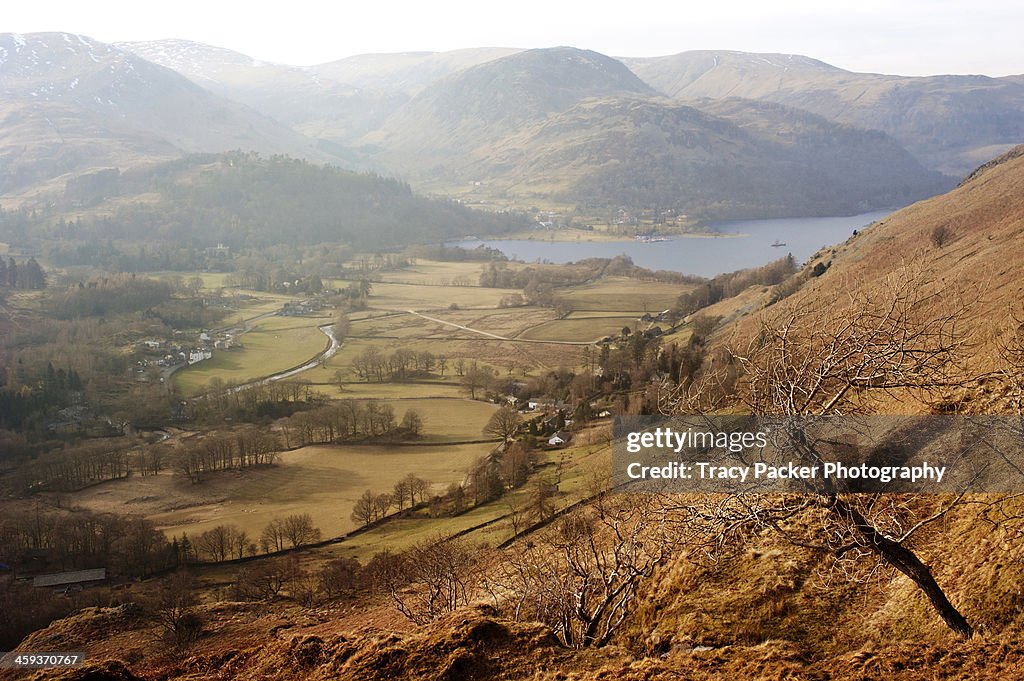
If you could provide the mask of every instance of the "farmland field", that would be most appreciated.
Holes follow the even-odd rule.
[[[497,522],[468,534],[468,540],[493,546],[511,537],[513,533],[512,523],[507,517],[513,508],[522,508],[528,504],[530,490],[528,485],[505,495],[502,499],[476,507],[454,518],[420,519],[397,519],[339,543],[317,551],[323,558],[339,556],[353,557],[366,561],[384,545],[393,550],[402,550],[417,542],[449,535],[492,521]],[[540,455],[557,466],[544,468],[538,475],[553,482],[557,480],[559,491],[554,501],[556,509],[564,507],[591,495],[594,476],[607,475],[610,470],[610,448],[599,445],[583,445]]]
[[[387,272],[382,275],[383,280],[387,282],[405,284],[415,284],[431,286],[450,286],[460,284],[476,285],[484,266],[482,262],[444,262],[419,260],[416,264],[399,270]]]
[[[646,312],[656,313],[672,307],[680,294],[690,289],[688,285],[637,280],[623,277],[607,277],[596,282],[575,287],[559,289],[558,295],[567,300],[576,310],[591,310],[634,313],[638,316]]]
[[[424,381],[423,382],[379,383],[353,382],[344,384],[343,389],[332,383],[314,383],[315,389],[331,398],[381,399],[402,400],[409,399],[444,398],[459,399],[463,397],[463,391],[456,382]],[[319,370],[315,369],[310,372],[302,374],[302,378],[315,376]]]
[[[381,309],[401,310],[414,309],[420,310],[435,309],[445,309],[454,304],[459,307],[474,308],[488,307],[496,309],[502,297],[521,292],[515,289],[484,288],[473,286],[426,286],[410,284],[396,284],[381,282],[372,284],[371,296],[373,307]]]
[[[271,519],[297,513],[309,513],[326,537],[339,535],[356,527],[350,516],[355,501],[367,489],[389,493],[395,482],[411,473],[430,481],[436,493],[441,493],[451,482],[462,482],[470,465],[494,445],[484,443],[469,445],[425,445],[403,446],[385,445],[311,446],[280,454],[280,464],[266,468],[222,472],[211,475],[203,482],[194,486],[181,477],[166,472],[157,476],[114,481],[92,487],[75,495],[74,502],[88,509],[136,514],[149,518],[169,535],[185,533],[193,535],[221,524],[234,524],[255,538]]]
[[[201,392],[214,376],[226,382],[240,383],[288,369],[298,365],[323,351],[327,344],[327,338],[316,326],[330,321],[323,318],[293,318],[271,317],[256,323],[255,328],[239,337],[243,347],[229,350],[214,351],[213,357],[176,372],[173,377],[176,387],[184,396],[191,396]]]
[[[410,409],[417,410],[424,422],[423,439],[428,442],[462,441],[471,440],[490,439],[482,434],[482,429],[498,406],[489,403],[462,398],[450,399],[408,397],[410,398],[388,399],[381,400],[393,408],[397,420],[401,421],[403,414]]]
[[[624,326],[632,326],[636,324],[636,317],[592,317],[588,318],[553,320],[526,330],[520,337],[524,339],[581,342],[588,342],[597,340],[608,335],[617,335]]]

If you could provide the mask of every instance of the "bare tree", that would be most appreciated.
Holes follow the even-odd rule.
[[[502,476],[508,487],[514,489],[519,487],[526,483],[528,475],[534,462],[534,455],[520,442],[513,442],[504,450],[502,458]]]
[[[186,571],[180,570],[161,582],[145,603],[151,619],[158,627],[160,640],[173,654],[181,656],[196,642],[202,633],[203,621],[196,609],[198,602],[194,577]]]
[[[411,504],[415,506],[418,498],[418,503],[422,503],[426,500],[426,496],[430,490],[431,486],[430,482],[413,474],[409,474],[405,479],[409,488]]]
[[[949,242],[953,238],[954,234],[948,225],[944,224],[940,224],[935,226],[931,232],[930,237],[932,244],[938,248],[941,248]]]
[[[340,557],[326,563],[318,575],[320,591],[329,598],[338,598],[353,595],[357,587],[361,569],[360,563],[356,559]]]
[[[490,371],[479,367],[471,367],[463,373],[460,373],[462,386],[470,395],[470,399],[476,399],[478,391],[485,390],[493,383],[494,377]]]
[[[499,610],[515,619],[534,619],[548,623],[562,643],[576,648],[605,645],[624,622],[641,584],[665,560],[676,545],[670,524],[664,522],[664,512],[652,495],[634,495],[613,506],[602,502],[561,518],[551,526],[536,534],[534,540],[509,550],[494,571],[489,573],[483,586],[492,595]]]
[[[402,479],[395,483],[392,494],[393,502],[397,507],[399,514],[404,510],[406,500],[409,499],[409,506],[414,505],[411,499],[411,488],[408,479]]]
[[[283,529],[284,535],[292,546],[295,547],[320,541],[321,535],[320,529],[314,525],[309,513],[291,515],[285,518],[283,522]]]
[[[333,331],[336,339],[340,341],[344,339],[348,334],[350,329],[350,322],[346,309],[338,309],[335,315],[335,318],[333,326]]]
[[[419,411],[414,409],[408,409],[404,414],[400,426],[414,436],[419,436],[422,432],[424,426],[423,419]]]
[[[557,488],[557,484],[538,476],[532,483],[529,489],[526,512],[533,522],[543,522],[548,520],[555,514],[554,499]]]
[[[366,490],[360,498],[355,503],[351,516],[353,521],[368,527],[375,518],[374,514],[376,497],[371,490]]]
[[[240,570],[236,576],[234,587],[235,596],[241,600],[273,600],[297,577],[300,572],[297,559],[292,557],[275,557],[258,561]]]
[[[468,604],[470,589],[474,580],[473,567],[474,549],[463,540],[438,538],[421,541],[401,555],[392,569],[380,571],[387,583],[386,588],[399,611],[411,621],[421,624],[431,621]]]
[[[875,294],[852,294],[840,291],[816,304],[791,299],[762,318],[759,331],[749,343],[730,350],[738,399],[753,415],[786,418],[868,413],[876,398],[886,395],[927,400],[942,391],[962,384],[965,370],[957,365],[958,355],[968,338],[961,328],[969,306],[957,292],[938,286],[923,273],[909,267],[878,283]],[[792,543],[832,556],[844,572],[851,575],[873,574],[880,564],[905,574],[922,590],[947,625],[960,636],[971,636],[972,629],[962,614],[953,606],[928,567],[914,551],[912,540],[919,529],[943,516],[958,500],[954,498],[934,509],[876,495],[846,493],[824,484],[799,497],[784,495],[723,495],[710,501],[686,500],[689,526],[705,528],[713,538],[709,545],[753,526],[777,532]],[[792,428],[787,437],[788,452],[804,462],[817,463],[824,459],[820,443],[799,428]],[[679,412],[695,403],[689,394],[675,404]],[[811,532],[796,518],[813,519]],[[859,561],[866,564],[859,570],[850,569]]]
[[[234,525],[219,525],[200,534],[196,541],[197,550],[207,555],[211,561],[223,561],[231,558],[240,544],[243,548],[248,542],[247,536]]]
[[[522,423],[522,418],[518,411],[511,405],[504,405],[495,411],[491,416],[483,429],[483,434],[493,436],[501,439],[503,443],[509,443],[515,436]]]
[[[261,534],[260,543],[265,553],[269,553],[272,551],[283,551],[285,547],[286,535],[283,521],[279,519],[275,518],[267,524]]]
[[[392,494],[382,493],[374,496],[374,514],[375,518],[385,518],[393,503],[393,498]]]

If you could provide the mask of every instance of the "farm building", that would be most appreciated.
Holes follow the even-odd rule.
[[[33,580],[33,587],[42,588],[49,588],[60,591],[67,591],[73,589],[81,589],[106,580],[106,568],[92,569],[48,574],[36,576]]]

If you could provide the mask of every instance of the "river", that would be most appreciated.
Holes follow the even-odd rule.
[[[856,230],[885,217],[892,211],[876,211],[855,216],[750,220],[711,223],[707,229],[718,236],[681,236],[662,241],[647,243],[636,241],[546,241],[540,232],[536,239],[507,240],[493,239],[468,239],[448,243],[471,249],[483,244],[501,251],[511,258],[528,262],[543,261],[561,263],[596,257],[610,258],[620,255],[628,255],[635,264],[653,270],[668,270],[708,277],[723,273],[762,265],[791,253],[801,263],[820,248],[845,241]]]

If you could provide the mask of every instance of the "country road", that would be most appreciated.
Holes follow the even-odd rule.
[[[330,342],[326,349],[306,362],[296,367],[251,381],[234,387],[233,391],[239,391],[251,387],[285,379],[296,375],[319,366],[322,362],[334,356],[342,346],[342,342],[334,335],[333,324],[320,325],[318,329],[327,336]]]

